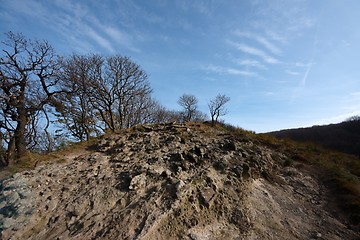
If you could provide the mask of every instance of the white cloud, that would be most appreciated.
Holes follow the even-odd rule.
[[[235,42],[229,41],[230,44],[234,46],[239,50],[245,53],[262,58],[263,61],[270,64],[276,64],[280,63],[278,60],[270,56],[266,53],[260,49],[241,43],[237,43]]]
[[[300,73],[295,71],[287,70],[286,69],[286,73],[288,73],[290,75],[296,76],[301,74]]]
[[[268,29],[266,29],[265,32],[267,36],[273,40],[281,43],[284,44],[288,42],[287,37],[276,32],[276,31]]]
[[[32,17],[40,18],[44,18],[47,14],[47,10],[40,1],[33,1],[29,0],[27,1],[15,0],[11,0],[13,1],[8,1],[9,6],[11,9],[10,11],[16,12],[22,15],[28,15]]]
[[[73,49],[88,51],[98,51],[99,47],[100,47],[111,53],[115,51],[117,44],[135,52],[139,52],[140,50],[134,46],[134,37],[119,28],[112,27],[104,23],[104,20],[89,9],[88,5],[80,2],[75,2],[68,0],[56,0],[45,3],[33,0],[22,1],[18,0],[9,1],[9,5],[15,14],[27,15],[63,36],[63,41],[68,43]],[[158,21],[153,15],[150,21]]]
[[[103,25],[102,27],[104,31],[111,39],[119,44],[124,45],[131,50],[135,52],[140,52],[140,49],[136,48],[132,45],[132,41],[130,40],[133,38],[124,32],[114,27],[107,26]]]
[[[245,59],[247,60],[236,60],[235,62],[239,65],[250,67],[253,67],[266,70],[267,69],[269,69],[266,66],[259,62],[260,61],[249,59]]]
[[[271,96],[276,94],[273,92],[265,92],[264,95],[267,96]]]
[[[342,46],[346,47],[350,47],[353,45],[351,43],[346,40],[342,40],[341,42]]]
[[[237,75],[240,76],[252,77],[257,75],[255,72],[239,70],[239,69],[225,67],[213,65],[211,64],[205,68],[205,70],[213,72],[219,74]]]
[[[214,12],[217,8],[218,1],[214,0],[199,0],[195,1],[189,0],[177,0],[179,1],[175,1],[176,5],[184,11],[186,12],[190,10],[194,10],[206,16],[211,17]]]
[[[318,11],[311,11],[309,1],[298,0],[292,1],[285,0],[259,1],[252,0],[251,3],[255,9],[253,13],[255,17],[253,21],[251,21],[249,25],[255,28],[257,32],[264,32],[269,39],[282,43],[288,43],[302,35],[306,29],[310,29],[317,25],[317,18],[321,13],[322,9],[318,9]]]
[[[89,13],[89,11],[87,7],[86,6],[79,3],[74,3],[68,0],[55,0],[54,2],[59,8],[64,10],[66,12],[72,14],[70,15],[79,20],[84,17],[86,17]]]
[[[269,41],[270,40],[262,36],[255,34],[249,32],[235,31],[235,35],[242,37],[249,38],[254,40],[261,44],[261,45],[274,54],[279,55],[283,52],[279,49],[279,48]]]
[[[96,42],[102,47],[105,49],[106,49],[111,52],[114,52],[114,49],[111,43],[107,39],[102,36],[96,31],[93,29],[89,27],[86,28],[88,29],[84,33],[91,38]]]

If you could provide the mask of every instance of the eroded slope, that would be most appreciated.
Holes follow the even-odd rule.
[[[292,206],[284,203],[282,197],[294,196],[292,199],[294,208],[301,199],[288,189],[292,186],[290,180],[285,177],[281,184],[270,183],[263,179],[275,173],[281,174],[281,166],[286,157],[254,142],[245,136],[236,136],[201,125],[158,124],[150,126],[138,126],[117,135],[106,136],[95,145],[96,152],[78,157],[68,163],[40,166],[33,170],[19,173],[1,183],[0,224],[3,239],[243,239],[276,239],[280,236],[299,239],[304,236],[311,237],[324,237],[317,228],[303,230],[304,234],[298,234],[302,227],[295,227],[293,231],[284,223],[298,220],[287,213]],[[356,233],[346,229],[347,239],[356,238]],[[293,216],[306,213],[298,212]],[[306,222],[306,216],[300,219]],[[343,232],[338,236],[345,236]]]

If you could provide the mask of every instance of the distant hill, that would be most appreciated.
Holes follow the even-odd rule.
[[[360,117],[354,117],[348,120],[337,124],[333,124],[321,126],[315,126],[306,128],[290,129],[272,132],[268,133],[278,138],[285,139],[285,138],[303,142],[309,142],[314,144],[314,146],[320,146],[342,152],[356,155],[360,157]]]

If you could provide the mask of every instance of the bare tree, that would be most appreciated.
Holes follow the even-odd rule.
[[[349,117],[343,122],[359,122],[360,120],[360,115],[357,115]]]
[[[202,112],[197,110],[197,112],[196,110],[193,118],[194,123],[195,122],[203,122],[209,119],[207,114],[206,114]]]
[[[138,64],[134,63],[130,58],[119,55],[107,57],[104,67],[104,75],[94,81],[93,87],[96,92],[91,98],[94,105],[99,112],[103,120],[111,131],[129,127],[142,122],[143,118],[142,113],[144,113],[150,98],[152,90],[149,83],[147,75]]]
[[[208,107],[210,112],[212,126],[214,126],[217,121],[218,123],[218,118],[227,114],[227,111],[224,106],[230,99],[230,97],[228,97],[224,94],[218,94],[215,98],[208,103]]]
[[[149,115],[148,123],[155,123],[174,122],[182,122],[184,118],[183,117],[183,113],[179,111],[171,110],[166,109],[166,108],[157,101],[153,99],[153,103],[151,106],[148,110],[149,112],[148,117]],[[195,119],[195,120],[204,115],[199,114],[199,116],[197,115]]]
[[[179,98],[178,103],[184,110],[183,112],[184,116],[184,121],[186,122],[194,120],[195,114],[197,111],[198,105],[197,107],[198,101],[198,100],[196,97],[196,96],[188,94],[184,94]]]
[[[27,141],[26,137],[28,134],[32,135],[31,131],[31,120],[36,115],[43,110],[44,106],[51,103],[58,92],[56,88],[58,81],[56,75],[58,71],[57,57],[52,47],[45,41],[32,41],[27,39],[21,34],[17,34],[9,32],[6,40],[2,42],[3,47],[0,62],[0,104],[1,108],[0,119],[0,129],[6,135],[7,149],[7,160],[6,164],[11,164],[13,160],[24,156],[27,151]]]
[[[59,113],[57,116],[60,123],[66,126],[67,131],[69,131],[74,138],[80,141],[89,140],[92,134],[99,132],[98,118],[94,108],[90,100],[91,94],[96,94],[91,88],[91,84],[101,74],[100,70],[103,63],[103,58],[97,55],[87,55],[83,56],[79,55],[73,55],[61,61],[62,70],[61,79],[63,88],[67,90],[58,97],[62,104],[57,106],[57,110]]]
[[[78,56],[74,55],[64,62],[63,67],[65,86],[70,89],[71,94],[65,94],[64,103],[60,108],[62,109],[62,120],[77,139],[82,140],[84,135],[88,139],[90,135],[100,129],[101,131],[109,130],[113,132],[119,129],[126,128],[139,123],[147,122],[149,118],[148,114],[153,102],[151,98],[151,89],[147,78],[147,74],[135,63],[130,58],[117,55],[104,58],[98,55]]]

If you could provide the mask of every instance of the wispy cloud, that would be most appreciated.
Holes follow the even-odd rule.
[[[242,43],[232,42],[234,41],[228,41],[228,43],[232,45],[239,50],[245,53],[255,56],[259,57],[264,61],[267,63],[272,64],[276,64],[280,63],[276,58],[272,57],[262,50],[258,48],[253,47]]]
[[[248,32],[239,31],[235,31],[235,35],[239,36],[240,37],[249,38],[258,42],[259,43],[268,50],[274,54],[279,55],[283,52],[279,48],[272,43],[271,44],[270,40],[264,37],[257,34],[252,33]]]
[[[273,40],[274,41],[284,44],[288,42],[288,40],[286,36],[282,34],[280,34],[274,30],[266,29],[265,32],[268,37],[269,38]]]
[[[290,75],[296,76],[300,75],[300,72],[290,70],[286,70],[286,73]]]
[[[253,77],[257,75],[255,72],[247,71],[245,71],[233,68],[218,66],[211,64],[209,64],[206,68],[205,66],[205,70],[219,74],[234,75],[240,76]]]
[[[264,95],[267,96],[271,96],[275,95],[275,93],[270,91],[271,92],[265,92]]]
[[[351,43],[346,40],[342,40],[341,42],[341,46],[346,47],[350,47],[353,45]]]
[[[99,47],[109,52],[113,53],[118,45],[139,53],[139,48],[134,47],[134,39],[127,33],[123,30],[107,25],[91,10],[85,5],[79,2],[75,2],[67,0],[55,0],[48,3],[44,3],[40,1],[30,0],[24,1],[12,0],[10,6],[13,11],[19,14],[28,16],[47,26],[47,27],[60,34],[64,37],[64,41],[70,44],[75,49],[82,49],[85,51],[98,51]]]
[[[96,31],[92,28],[88,26],[86,26],[86,32],[84,32],[85,34],[91,38],[98,44],[102,47],[110,52],[114,52],[114,49],[111,43],[106,38],[101,35]],[[84,27],[85,29],[85,26]]]
[[[17,12],[22,15],[28,15],[34,17],[43,17],[46,15],[47,11],[42,3],[37,1],[30,1],[12,0],[7,3],[11,9],[12,11]]]
[[[249,59],[245,59],[247,60],[236,60],[235,62],[239,65],[248,67],[252,67],[261,69],[265,70],[268,69],[266,66],[259,62],[260,61]]]
[[[131,44],[132,37],[130,36],[126,33],[122,31],[115,27],[107,26],[104,25],[103,28],[104,31],[111,39],[119,44],[127,46],[127,48],[135,52],[140,52],[140,49],[137,48],[133,46],[132,42]]]
[[[301,79],[299,84],[294,90],[294,92],[292,96],[291,102],[292,102],[297,98],[298,98],[300,94],[305,87],[308,79],[309,74],[312,68],[315,63],[310,63],[306,65],[305,71],[302,78]]]
[[[294,65],[296,67],[304,67],[308,68],[311,64],[312,63],[306,62],[295,62]]]
[[[194,10],[201,14],[205,15],[206,16],[211,17],[214,11],[216,11],[217,8],[216,7],[218,3],[218,1],[214,0],[199,0],[195,1],[189,0],[179,0],[175,1],[176,5],[182,9],[184,11]]]
[[[251,1],[251,3],[256,10],[257,20],[252,23],[253,26],[266,32],[270,34],[268,36],[275,37],[283,42],[287,42],[291,39],[298,36],[305,29],[311,28],[316,24],[316,20],[308,11],[308,1],[297,1],[278,0],[274,1]]]
[[[314,64],[315,63],[312,63],[308,65],[305,72],[303,77],[301,81],[301,85],[304,86],[306,85],[307,79],[310,72]]]

